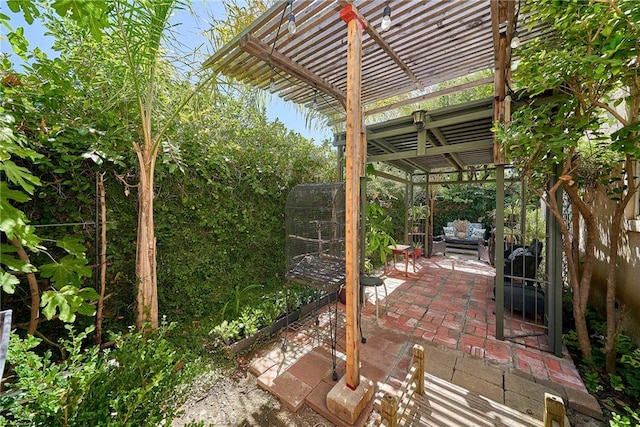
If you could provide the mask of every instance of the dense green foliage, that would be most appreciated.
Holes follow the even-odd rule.
[[[182,151],[184,173],[179,172],[160,174],[158,181],[157,215],[159,295],[161,310],[177,318],[200,318],[220,313],[226,301],[233,297],[236,288],[245,289],[249,286],[259,286],[262,290],[252,289],[253,294],[271,293],[280,289],[284,282],[284,208],[289,189],[301,182],[325,182],[330,180],[330,162],[327,149],[313,145],[292,133],[288,133],[280,123],[267,124],[262,113],[228,99],[224,109],[209,108],[199,122],[197,131]]]
[[[569,329],[563,336],[563,341],[576,360],[581,362],[577,366],[588,390],[601,402],[611,426],[637,426],[640,422],[640,413],[638,409],[640,405],[640,348],[634,345],[630,337],[623,333],[618,334],[616,341],[617,365],[617,374],[607,374],[605,369],[606,365],[605,343],[606,323],[598,313],[590,309],[587,312],[587,319],[591,340],[593,347],[592,359],[587,360],[582,357],[575,330]],[[565,311],[571,312],[571,307],[565,307]]]
[[[434,208],[434,235],[442,234],[442,227],[446,226],[447,222],[451,222],[458,219],[485,224],[489,230],[494,223],[495,203],[496,192],[495,185],[491,184],[479,185],[468,185],[453,184],[446,186],[440,186],[437,191]]]
[[[574,303],[573,310],[581,349],[586,358],[590,357],[590,345],[585,319],[596,255],[596,239],[609,250],[603,256],[609,266],[606,273],[607,347],[607,367],[610,373],[615,372],[615,343],[618,329],[616,307],[616,266],[626,206],[637,196],[635,162],[640,156],[640,80],[638,76],[638,60],[640,21],[640,3],[635,0],[616,0],[607,2],[542,0],[523,2],[523,11],[531,21],[547,26],[550,34],[523,45],[516,52],[520,60],[513,75],[515,86],[521,90],[513,95],[518,104],[508,127],[496,126],[497,136],[504,144],[509,161],[513,161],[527,178],[532,191],[538,193],[560,225]],[[575,223],[581,222],[582,242],[572,241],[571,225],[564,219],[555,197],[561,189],[569,196]],[[608,215],[600,216],[599,207],[592,203],[596,191],[606,194],[611,201]],[[554,186],[553,176],[560,178]]]
[[[197,372],[188,352],[183,349],[179,351],[164,337],[173,327],[164,324],[157,332],[144,335],[139,332],[113,336],[115,349],[100,352],[98,346],[84,350],[81,345],[93,328],[81,333],[74,333],[73,328],[68,325],[69,337],[61,342],[69,358],[57,363],[49,351],[41,355],[33,350],[42,340],[29,336],[24,339],[12,334],[7,360],[15,375],[14,379],[5,385],[9,392],[0,398],[0,425],[25,426],[155,426],[169,422],[178,415],[178,409],[188,396],[187,389],[177,390],[189,382]]]
[[[284,203],[289,189],[301,182],[329,181],[333,168],[328,146],[316,146],[296,134],[288,132],[281,123],[267,123],[264,112],[242,94],[236,99],[214,92],[206,91],[197,95],[175,120],[162,147],[162,157],[156,168],[156,212],[160,311],[171,319],[189,324],[192,320],[222,321],[222,310],[238,289],[245,289],[243,305],[280,290],[283,284],[284,254]],[[96,174],[105,172],[108,228],[107,321],[132,322],[136,283],[134,268],[137,215],[137,196],[135,159],[127,149],[136,137],[136,130],[121,119],[135,114],[131,109],[135,103],[121,102],[109,95],[115,79],[120,82],[125,73],[113,56],[72,22],[46,15],[51,32],[61,41],[71,36],[73,43],[59,43],[60,59],[49,59],[42,53],[29,54],[30,63],[21,74],[7,67],[4,74],[13,76],[17,84],[4,86],[4,103],[20,124],[18,134],[40,159],[36,162],[21,162],[43,185],[34,190],[34,197],[22,206],[29,222],[42,225],[76,223],[85,225],[43,228],[46,239],[56,239],[65,234],[73,234],[87,246],[87,263],[95,265]],[[179,94],[190,89],[192,84],[165,63],[159,87],[157,114],[162,116]],[[29,294],[25,283],[20,283],[14,298],[6,300],[6,305],[17,310],[15,319],[21,323],[28,314],[21,303]],[[101,43],[114,44],[107,28]]]

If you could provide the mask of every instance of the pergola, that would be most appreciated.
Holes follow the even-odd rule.
[[[359,230],[361,180],[366,162],[383,161],[409,173],[428,172],[434,168],[449,167],[459,171],[478,165],[495,165],[498,184],[497,207],[503,202],[504,157],[501,148],[494,140],[491,128],[494,121],[507,122],[510,114],[508,91],[511,57],[511,41],[517,35],[523,44],[544,32],[544,28],[529,25],[515,0],[425,0],[391,1],[379,0],[295,1],[289,0],[277,3],[206,61],[204,66],[241,82],[273,92],[285,100],[308,106],[312,105],[327,117],[330,124],[345,123],[346,132],[337,135],[337,145],[344,145],[344,162],[346,197],[346,266],[347,312],[345,393],[357,393],[362,388],[359,367],[358,303],[359,299]],[[364,126],[365,117],[446,94],[489,83],[494,83],[494,96],[440,112],[418,111],[410,118],[402,118],[379,125]],[[432,91],[432,86],[488,69],[492,75],[447,89]],[[502,292],[497,292],[497,329],[502,330]],[[503,241],[503,215],[496,215],[497,241]],[[385,30],[380,29],[384,14],[391,17],[392,26]],[[356,413],[367,404],[354,403]],[[295,22],[295,31],[288,25]]]

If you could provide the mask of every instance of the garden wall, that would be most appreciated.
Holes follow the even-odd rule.
[[[640,232],[630,231],[623,224],[623,230],[619,244],[617,268],[617,292],[618,300],[624,308],[622,327],[632,338],[636,344],[640,344],[640,280],[637,279],[640,275]],[[593,202],[597,209],[596,218],[598,226],[595,251],[596,259],[591,291],[591,304],[602,313],[605,313],[606,279],[610,252],[608,242],[609,226],[614,207],[604,194],[599,193]]]

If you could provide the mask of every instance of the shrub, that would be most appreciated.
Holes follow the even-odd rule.
[[[70,357],[58,363],[53,360],[50,351],[41,356],[33,350],[41,341],[31,336],[23,339],[15,335],[11,336],[7,360],[15,373],[15,382],[7,385],[8,393],[0,399],[0,425],[26,426],[41,425],[72,426],[154,426],[164,423],[168,424],[179,415],[178,410],[186,398],[187,392],[175,390],[188,384],[195,375],[195,364],[186,362],[188,355],[184,352],[177,352],[165,337],[172,326],[164,323],[157,332],[133,332],[112,337],[116,344],[113,350],[102,352],[95,346],[84,350],[81,345],[92,331],[91,327],[80,333],[75,333],[71,325],[66,325],[70,338],[62,343]]]

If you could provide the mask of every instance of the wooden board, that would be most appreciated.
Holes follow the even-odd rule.
[[[544,425],[541,421],[451,383],[429,374],[425,374],[425,395],[413,394],[413,398],[402,415],[398,414],[401,420],[399,425],[410,426],[440,426],[444,427],[457,426],[468,426],[489,427],[498,426],[521,427],[540,427]]]

